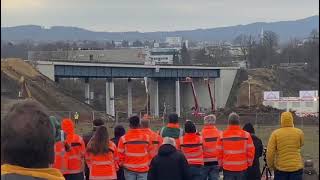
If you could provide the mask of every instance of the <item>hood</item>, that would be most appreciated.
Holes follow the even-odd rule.
[[[29,176],[51,180],[63,180],[65,179],[59,170],[52,168],[23,168],[23,167],[6,164],[5,164],[1,166],[1,175],[8,174],[16,174],[20,175]]]
[[[246,123],[243,128],[244,131],[246,131],[251,134],[255,134],[255,131],[253,125],[250,123]]]
[[[294,127],[293,121],[293,117],[291,112],[283,112],[281,115],[281,127]]]
[[[159,156],[167,156],[177,151],[175,147],[169,144],[164,144],[160,146],[158,153]]]
[[[61,126],[62,130],[67,134],[67,138],[65,139],[69,142],[72,142],[74,133],[75,133],[74,130],[74,124],[72,120],[70,119],[63,119]]]

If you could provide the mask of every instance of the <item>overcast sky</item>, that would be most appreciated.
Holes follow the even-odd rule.
[[[246,24],[254,22],[269,22],[287,20],[295,20],[319,14],[319,0],[1,0],[1,27],[8,26],[27,25],[31,24],[45,26],[74,26],[96,31],[139,31],[143,32],[152,31],[168,31],[218,27],[242,24]]]

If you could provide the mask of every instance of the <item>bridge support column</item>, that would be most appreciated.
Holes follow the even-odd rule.
[[[178,78],[175,83],[175,92],[176,104],[175,102],[176,106],[176,112],[179,117],[180,117],[181,112],[180,111],[180,103],[181,105],[180,100],[180,83]]]
[[[115,110],[114,93],[114,83],[112,79],[107,79],[106,84],[106,113],[112,116],[115,116]]]
[[[132,114],[132,82],[131,78],[128,78],[128,116],[129,118]]]
[[[85,80],[85,103],[90,104],[90,87],[89,80],[87,77]]]
[[[150,107],[151,105],[150,110],[152,111],[150,111],[153,116],[158,117],[159,117],[159,95],[158,84],[158,80],[154,79],[151,79],[150,84],[150,88],[149,92],[150,96]]]

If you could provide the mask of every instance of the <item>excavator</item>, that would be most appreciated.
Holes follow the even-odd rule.
[[[32,98],[32,96],[27,84],[25,80],[24,76],[21,76],[20,80],[19,81],[21,89],[20,90],[18,96],[20,98]]]

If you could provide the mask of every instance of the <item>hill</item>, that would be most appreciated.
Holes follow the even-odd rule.
[[[10,27],[1,27],[1,40],[18,41],[26,40],[43,41],[53,41],[68,40],[72,41],[83,40],[127,40],[131,41],[138,40],[163,40],[169,36],[180,36],[186,39],[196,41],[231,41],[240,34],[249,34],[258,35],[263,27],[264,31],[270,30],[276,32],[280,38],[280,42],[287,42],[291,37],[306,38],[313,29],[319,29],[319,16],[317,15],[306,18],[292,21],[266,22],[258,22],[245,25],[238,25],[234,26],[205,29],[199,29],[182,31],[162,32],[148,32],[144,33],[138,32],[96,32],[76,27],[58,26],[54,26],[48,29],[33,25]]]

